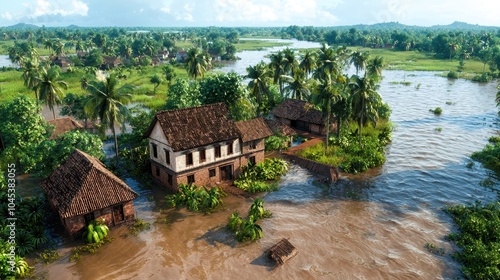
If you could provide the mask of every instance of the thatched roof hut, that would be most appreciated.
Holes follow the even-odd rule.
[[[274,260],[277,266],[281,265],[288,260],[296,255],[298,252],[297,250],[287,239],[283,238],[283,239],[273,246],[268,250],[268,257],[273,260]]]

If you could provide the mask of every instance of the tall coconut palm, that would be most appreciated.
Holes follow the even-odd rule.
[[[38,82],[36,87],[38,91],[40,100],[44,103],[48,105],[49,109],[52,110],[54,119],[56,118],[55,115],[54,105],[62,104],[62,101],[64,97],[64,93],[63,89],[67,89],[67,83],[61,80],[58,80],[59,76],[59,71],[58,67],[52,66],[50,68],[42,67],[38,78]]]
[[[303,70],[305,73],[307,78],[314,70],[316,67],[316,55],[314,51],[310,50],[306,50],[306,51],[302,57],[301,62],[300,60],[299,68]]]
[[[119,126],[124,130],[124,122],[129,113],[127,108],[125,105],[131,101],[132,97],[131,93],[133,88],[129,85],[126,85],[119,87],[119,82],[115,74],[112,74],[103,81],[95,81],[88,84],[88,90],[90,94],[89,98],[85,107],[85,110],[90,117],[90,118],[95,119],[99,118],[101,125],[101,134],[107,128],[111,129],[114,137],[115,151],[116,159],[118,162],[118,144],[115,126]]]
[[[360,70],[364,70],[366,67],[369,57],[369,56],[368,52],[356,51],[355,51],[351,54],[351,58],[350,60],[356,70],[356,75],[358,75]]]
[[[24,81],[24,85],[29,89],[33,90],[35,95],[35,99],[37,103],[37,108],[39,100],[38,95],[38,90],[37,86],[39,82],[39,62],[37,57],[32,57],[34,58],[25,58],[23,64],[22,62],[23,68],[22,67],[23,71],[21,78],[22,77]]]
[[[187,51],[186,66],[188,76],[193,77],[195,80],[199,77],[203,77],[204,73],[209,69],[211,65],[211,61],[210,56],[203,52],[198,48],[193,47]]]
[[[330,122],[330,118],[332,109],[332,105],[335,101],[335,97],[337,94],[337,89],[332,79],[332,74],[328,73],[322,77],[324,78],[319,79],[319,83],[316,89],[316,91],[312,98],[313,103],[319,105],[322,110],[325,121],[326,131],[326,147],[325,151],[327,153],[329,144],[328,145]]]
[[[294,76],[294,73],[298,66],[298,62],[295,51],[294,50],[287,47],[282,51],[284,59],[283,68],[283,70],[286,76],[287,75]]]
[[[295,99],[303,100],[308,98],[310,94],[309,86],[308,82],[305,77],[305,73],[302,69],[298,69],[294,71],[293,76],[284,76],[285,82],[289,84],[283,90],[287,92],[290,98]]]
[[[273,74],[273,83],[275,84],[279,84],[279,87],[281,96],[283,96],[284,92],[284,84],[282,76],[285,75],[285,71],[284,66],[285,64],[283,52],[279,51],[276,53],[274,53],[270,55],[270,61],[269,66],[271,70],[272,68]]]
[[[370,60],[366,67],[365,77],[367,76],[372,78],[373,79],[377,82],[381,80],[382,76],[382,71],[385,65],[383,64],[385,64],[384,60],[382,56],[376,56],[376,57]]]
[[[271,77],[271,73],[269,69],[265,63],[262,61],[254,66],[250,66],[246,69],[247,73],[246,78],[249,78],[250,80],[248,84],[248,87],[250,91],[250,95],[256,100],[257,104],[257,115],[261,115],[262,109],[263,97],[269,93],[268,81]]]
[[[330,76],[336,76],[341,74],[344,62],[344,56],[341,49],[335,50],[333,48],[329,47],[325,44],[323,44],[319,51],[318,55],[317,66],[315,74],[316,78],[324,80],[331,79],[326,76],[332,75]]]
[[[354,119],[358,122],[359,144],[361,147],[362,133],[362,127],[365,126],[368,121],[369,120],[375,123],[378,118],[377,110],[376,109],[381,102],[381,97],[377,92],[378,86],[373,78],[368,76],[362,77],[354,76],[351,85],[351,97],[352,111]]]

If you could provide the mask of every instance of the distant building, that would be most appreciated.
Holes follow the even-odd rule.
[[[72,66],[73,64],[71,60],[67,57],[63,56],[55,56],[52,61],[54,65],[55,65],[59,66],[62,72],[66,72],[68,68]]]
[[[121,61],[120,57],[114,56],[104,56],[103,54],[102,59],[103,57],[103,62],[101,65],[101,70],[109,70],[118,67],[122,65],[122,61]]]
[[[62,224],[66,230],[71,235],[75,235],[81,232],[88,223],[95,219],[105,219],[107,226],[115,226],[134,219],[134,211],[133,200],[139,196],[124,182],[111,172],[105,168],[104,164],[97,159],[77,149],[49,176],[41,182],[41,186],[44,191],[51,206],[58,214]]]
[[[303,131],[322,135],[326,134],[325,122],[321,111],[314,108],[314,105],[302,100],[291,99],[287,99],[271,111],[271,113],[275,119],[292,128]],[[331,116],[330,121],[331,124],[330,129],[331,132],[335,127],[335,118]]]
[[[149,138],[150,156],[153,177],[161,184],[171,190],[176,191],[179,184],[194,183],[200,185],[212,185],[227,181],[231,181],[239,175],[239,168],[250,162],[261,162],[264,158],[264,139],[273,134],[262,118],[235,123],[229,116],[229,111],[224,102],[202,106],[183,109],[157,112],[145,136]]]
[[[63,134],[70,131],[84,128],[84,126],[74,119],[70,117],[64,117],[60,118],[54,119],[47,121],[50,125],[54,125],[54,129],[49,139],[54,139]]]

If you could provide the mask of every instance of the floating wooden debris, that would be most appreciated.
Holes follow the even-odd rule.
[[[295,256],[298,252],[297,250],[287,239],[283,238],[283,239],[269,249],[268,253],[268,257],[276,262],[276,265],[279,266],[291,258]]]

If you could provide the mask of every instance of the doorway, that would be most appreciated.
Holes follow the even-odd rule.
[[[221,181],[224,181],[233,180],[233,164],[228,165],[222,166],[220,168],[220,177]]]

